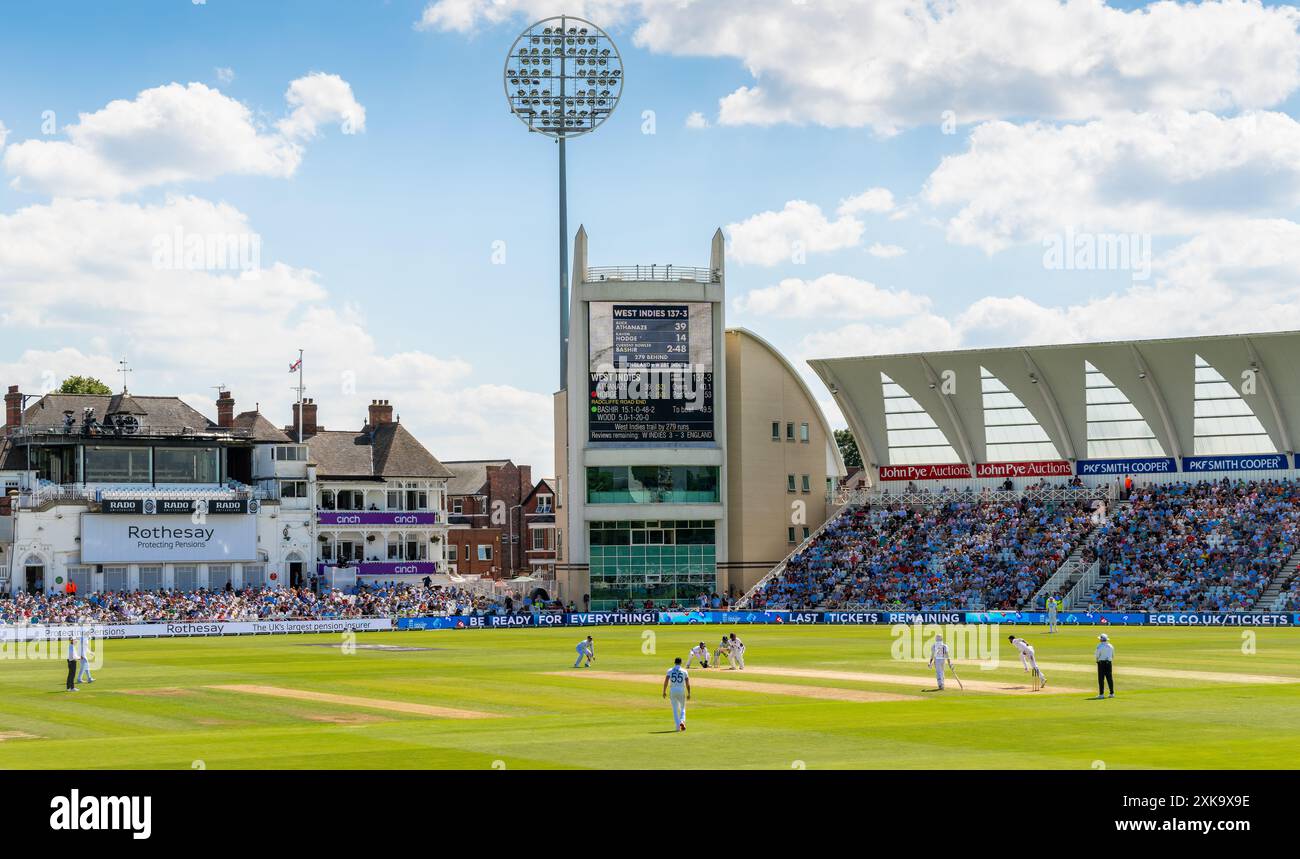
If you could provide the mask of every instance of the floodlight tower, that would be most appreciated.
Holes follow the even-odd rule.
[[[594,131],[608,119],[621,98],[623,79],[622,59],[611,37],[593,23],[580,18],[562,15],[541,20],[527,27],[513,43],[505,63],[503,82],[510,109],[530,130],[556,139],[559,153],[559,206],[560,390],[567,388],[567,358],[569,333],[568,284],[567,186],[566,139]]]

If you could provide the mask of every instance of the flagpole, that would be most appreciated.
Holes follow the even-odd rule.
[[[297,443],[302,445],[303,439],[303,394],[304,390],[303,377],[303,349],[299,348],[299,355],[298,370],[299,376],[298,397]]]

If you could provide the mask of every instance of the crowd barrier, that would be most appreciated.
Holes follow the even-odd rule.
[[[515,614],[507,616],[437,616],[394,619],[382,618],[232,622],[168,622],[144,624],[31,625],[0,625],[0,642],[17,642],[63,640],[78,636],[83,628],[100,639],[191,637],[424,630],[587,627],[600,626],[703,625],[827,625],[970,624],[1045,625],[1048,615],[1041,611],[789,611],[652,611]],[[1300,627],[1300,613],[1089,612],[1060,612],[1056,622],[1064,626]]]
[[[820,624],[840,625],[969,624],[1046,625],[1048,613],[1040,611],[840,611],[668,611],[553,613],[526,614],[509,616],[449,616],[405,618],[396,621],[398,630],[480,629],[568,627],[697,624],[707,625]],[[1300,613],[1088,612],[1059,612],[1057,618],[1058,625],[1122,626],[1145,625],[1161,626],[1288,627],[1300,626]]]

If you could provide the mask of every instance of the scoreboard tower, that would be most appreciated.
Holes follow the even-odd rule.
[[[587,266],[587,234],[580,228],[574,244],[567,387],[556,395],[556,467],[563,480],[557,523],[564,537],[556,569],[561,595],[581,607],[586,594],[593,610],[614,609],[629,601],[639,610],[648,600],[663,608],[674,602],[693,607],[700,593],[717,589],[717,565],[727,561],[727,477],[724,318],[724,240],[720,230],[714,234],[708,268],[650,265],[599,268]]]

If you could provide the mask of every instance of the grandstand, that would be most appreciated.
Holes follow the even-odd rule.
[[[1062,596],[1066,609],[1264,611],[1295,604],[1300,533],[1300,473],[1293,439],[1300,424],[1300,388],[1288,374],[1300,347],[1300,332],[820,359],[809,361],[845,415],[863,458],[864,490],[841,493],[839,511],[746,594],[739,605],[802,608],[1041,608],[1048,595]]]

